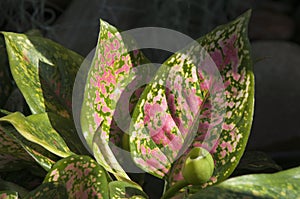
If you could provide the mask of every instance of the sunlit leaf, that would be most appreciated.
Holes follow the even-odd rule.
[[[53,129],[50,121],[48,117],[47,113],[37,114],[26,117],[22,114],[18,112],[11,114],[4,117],[0,118],[0,121],[4,122],[8,122],[12,124],[18,132],[28,140],[41,146],[53,153],[57,155],[62,157],[66,157],[73,154],[69,149],[65,142],[57,132]]]
[[[17,85],[24,96],[33,114],[48,112],[52,112],[67,118],[71,118],[72,92],[75,77],[83,58],[77,54],[48,39],[36,36],[29,36],[22,34],[4,32],[5,41],[8,55],[11,72]]]
[[[272,174],[255,174],[242,176],[229,179],[219,184],[200,191],[188,198],[195,199],[201,198],[206,199],[225,198],[232,199],[249,198],[249,199],[272,198],[298,198],[300,190],[300,167],[291,169]]]
[[[83,199],[94,198],[101,198],[108,199],[108,183],[106,178],[107,174],[105,170],[94,160],[87,156],[79,156],[75,155],[63,159],[57,162],[48,173],[44,180],[44,183],[51,182],[57,182],[60,184],[64,184],[68,194],[69,198]]]
[[[181,172],[184,156],[176,160],[177,156],[185,149],[186,145],[191,143],[190,148],[197,146],[203,147],[210,151],[215,161],[215,172],[208,184],[212,184],[226,179],[232,172],[236,166],[244,150],[252,124],[254,83],[247,30],[248,21],[251,13],[247,12],[233,22],[219,27],[198,40],[198,44],[193,44],[185,50],[179,52],[170,57],[160,69],[150,85],[146,87],[135,109],[130,131],[130,140],[132,155],[137,165],[146,171],[158,177],[168,176],[167,179],[170,185],[182,178]],[[220,84],[217,73],[221,76],[222,84]],[[194,57],[198,57],[198,62],[194,62]],[[214,72],[214,67],[218,68]]]
[[[109,140],[110,132],[115,130],[112,127],[113,117],[116,112],[116,105],[126,87],[135,77],[132,69],[134,65],[138,65],[143,59],[140,52],[136,51],[132,53],[127,52],[127,50],[120,34],[116,28],[101,20],[99,39],[92,65],[89,71],[86,83],[84,96],[81,113],[81,122],[82,132],[88,145],[93,152],[96,159],[106,170],[114,174],[118,178],[125,178],[129,179],[119,164],[112,151],[109,146]]]
[[[213,156],[215,163],[215,171],[210,181],[202,186],[210,185],[222,181],[230,176],[237,165],[244,151],[249,135],[253,117],[254,99],[254,80],[252,68],[252,64],[250,50],[250,44],[247,35],[247,28],[250,15],[250,10],[240,17],[226,25],[220,26],[197,41],[204,47],[211,57],[218,68],[223,79],[225,92],[225,100],[226,111],[223,123],[221,123],[221,130],[214,133],[208,130],[214,127],[214,122],[206,123],[205,118],[211,117],[208,111],[208,115],[201,118],[198,130],[198,134],[194,141],[192,146],[201,146],[208,149]],[[181,170],[184,158],[184,156],[174,164],[170,175],[169,182],[173,182],[182,179],[181,174]]]

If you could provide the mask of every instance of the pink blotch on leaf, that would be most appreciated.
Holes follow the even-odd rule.
[[[71,177],[66,183],[66,188],[68,192],[72,189],[74,182],[74,180],[75,176],[71,176]]]
[[[224,68],[223,62],[223,58],[222,54],[220,50],[216,49],[216,50],[210,53],[211,58],[212,58],[219,70],[223,70]]]
[[[102,116],[101,118],[97,112],[93,114],[94,116],[94,121],[98,127],[100,125],[103,119]]]
[[[223,123],[222,125],[222,129],[227,130],[231,130],[235,127],[234,126],[233,124],[229,124]]]
[[[87,176],[91,171],[91,169],[90,168],[86,168],[84,171],[84,175]]]
[[[224,158],[225,157],[227,153],[226,150],[224,150],[220,152],[221,158]]]

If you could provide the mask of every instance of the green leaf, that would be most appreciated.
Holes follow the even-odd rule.
[[[0,199],[18,199],[19,197],[18,198],[18,193],[14,191],[8,191],[4,190],[6,191],[0,191]]]
[[[0,126],[0,163],[1,161],[0,167],[0,171],[18,170],[33,162],[33,160],[28,153],[24,150],[22,146],[16,142],[16,141],[4,132]]]
[[[32,190],[42,183],[43,180],[47,172],[35,162],[34,163],[36,164],[32,164],[29,166],[20,170],[14,171],[4,172],[0,173],[2,179],[8,182],[11,182],[16,184],[27,190]]]
[[[53,113],[49,113],[47,114],[50,122],[54,130],[56,130],[59,134],[64,140],[68,146],[71,150],[73,152],[77,154],[88,154],[88,153],[85,147],[79,137],[75,127],[73,121],[70,120]]]
[[[13,87],[12,85],[12,81],[10,77],[9,67],[7,55],[6,51],[5,44],[4,40],[2,36],[0,36],[0,97],[0,108],[2,108],[7,100],[11,92]]]
[[[18,132],[28,140],[39,145],[43,147],[49,151],[61,157],[66,157],[73,154],[69,149],[65,142],[57,132],[53,128],[49,119],[47,113],[37,114],[26,117],[22,114],[17,112],[1,118],[0,117],[0,121],[4,122],[8,122],[12,124]]]
[[[0,125],[0,129],[8,135],[24,148],[25,151],[38,163],[43,167],[46,171],[49,170],[56,161],[58,158],[42,147],[37,144],[31,142],[26,139],[17,132],[13,127],[9,126]],[[16,159],[16,157],[10,156],[11,157]],[[26,161],[22,160],[23,163]]]
[[[127,199],[134,199],[132,198],[141,199],[147,199],[148,197],[142,190],[140,187],[136,186],[131,183],[126,182],[122,181],[114,181],[109,183],[110,198],[113,199],[120,199],[118,198]]]
[[[272,174],[258,174],[248,175],[232,178],[225,181],[219,184],[200,191],[190,197],[191,199],[206,198],[204,199],[226,198],[230,199],[241,198],[257,198],[255,199],[264,198],[298,198],[300,190],[300,167],[295,168],[279,172]]]
[[[57,182],[65,185],[69,198],[101,198],[108,199],[108,183],[106,177],[107,173],[100,165],[88,156],[81,156],[75,155],[63,159],[57,162],[48,173],[44,180],[44,183],[51,182]]]
[[[0,190],[3,190],[16,192],[22,197],[24,197],[28,192],[27,190],[20,186],[11,182],[3,181],[5,180],[0,179]],[[1,199],[1,195],[0,197]]]
[[[17,85],[25,98],[33,114],[48,112],[52,112],[67,118],[72,118],[71,110],[72,102],[72,90],[77,71],[83,60],[81,56],[48,39],[36,36],[29,36],[22,34],[3,32],[7,50],[11,72]]]
[[[4,40],[2,36],[0,36],[0,107],[1,109],[7,100],[11,92],[13,87],[12,85],[12,81],[10,77],[9,68],[8,59],[6,51],[5,44]]]
[[[121,167],[109,146],[109,139],[112,128],[113,117],[116,111],[116,105],[126,87],[135,77],[131,69],[143,61],[143,57],[139,51],[132,53],[127,52],[125,45],[120,34],[116,28],[101,20],[100,33],[97,47],[91,68],[89,69],[81,111],[81,122],[82,132],[88,145],[93,152],[96,159],[106,170],[114,174],[119,179],[125,178],[129,181],[129,178],[125,172]]]
[[[34,190],[32,191],[23,198],[26,199],[64,199],[68,198],[68,194],[66,190],[65,186],[57,183],[45,183],[43,184],[42,184]]]

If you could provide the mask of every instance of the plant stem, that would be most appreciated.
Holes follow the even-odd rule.
[[[177,193],[183,188],[189,185],[189,184],[186,180],[182,180],[177,182],[174,185],[168,189],[163,195],[161,199],[167,199],[173,196]]]

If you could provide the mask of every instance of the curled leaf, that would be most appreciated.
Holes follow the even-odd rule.
[[[47,114],[45,113],[41,114],[37,114],[26,117],[22,114],[17,112],[1,118],[0,119],[1,122],[8,122],[12,124],[18,132],[28,140],[41,146],[53,153],[57,155],[62,157],[66,157],[72,154],[65,142],[57,132],[53,128]]]

